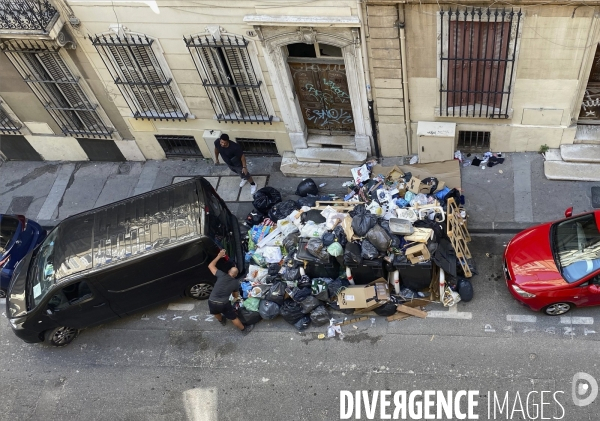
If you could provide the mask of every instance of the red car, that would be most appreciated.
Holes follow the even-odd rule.
[[[519,233],[510,241],[504,253],[503,270],[508,289],[514,298],[534,311],[542,310],[549,315],[561,315],[576,307],[600,305],[600,210],[573,216],[571,207],[565,213],[566,218],[555,222],[542,224]]]

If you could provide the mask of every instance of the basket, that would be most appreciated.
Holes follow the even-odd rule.
[[[410,220],[398,218],[389,218],[389,227],[391,232],[395,234],[405,235],[409,235],[414,232],[414,228]]]

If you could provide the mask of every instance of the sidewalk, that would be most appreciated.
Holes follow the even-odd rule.
[[[70,215],[167,185],[184,177],[200,175],[208,178],[227,203],[232,212],[242,221],[252,209],[249,185],[239,188],[239,179],[224,165],[213,166],[211,159],[171,159],[162,161],[130,162],[46,162],[12,161],[0,163],[0,213],[23,214],[49,228]],[[462,184],[471,232],[515,232],[537,223],[562,218],[566,208],[573,205],[575,214],[591,209],[591,186],[599,183],[547,180],[543,173],[543,156],[533,153],[506,153],[504,163],[484,170],[475,166],[461,167]],[[293,193],[302,178],[285,177],[279,170],[281,157],[248,157],[248,165],[260,188],[266,184],[279,190],[284,198],[298,199]],[[348,179],[313,177],[317,184],[327,183],[320,191],[324,194],[335,193],[341,197],[347,190],[340,185]],[[403,162],[403,157],[381,159],[382,165],[389,166]]]

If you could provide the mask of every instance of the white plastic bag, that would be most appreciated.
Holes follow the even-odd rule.
[[[413,207],[421,206],[425,206],[428,204],[428,200],[427,195],[423,194],[424,193],[419,193],[410,201],[410,205]]]
[[[323,234],[328,230],[324,223],[320,224],[316,224],[312,221],[308,221],[300,230],[300,237],[307,238],[321,238]]]
[[[291,221],[286,219],[282,219],[277,222],[277,226],[281,232],[284,238],[285,237],[292,233],[297,232],[299,231],[298,227],[291,222]]]
[[[267,263],[279,263],[282,259],[283,258],[282,253],[280,247],[272,246],[268,246],[270,247],[265,247],[261,249],[263,257],[264,257]]]
[[[352,168],[351,171],[355,184],[358,185],[369,179],[370,177],[369,171],[365,163],[360,167]]]
[[[409,220],[411,222],[415,222],[418,218],[416,213],[413,209],[409,208],[398,208],[400,209],[396,209],[396,211],[398,218]]]
[[[382,208],[376,201],[372,201],[366,208],[370,213],[378,216],[382,216],[384,213],[383,209]]]
[[[258,266],[254,265],[250,265],[249,268],[248,272],[246,276],[246,279],[252,283],[261,283],[265,277],[269,274],[267,268],[262,268]]]

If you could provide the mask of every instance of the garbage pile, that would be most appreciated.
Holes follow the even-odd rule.
[[[328,335],[333,336],[342,332],[333,325],[331,310],[350,314],[373,313],[393,320],[398,311],[421,317],[416,309],[402,305],[413,301],[421,303],[440,302],[447,306],[472,299],[473,291],[469,278],[475,270],[467,244],[470,240],[466,226],[466,213],[461,204],[465,202],[458,189],[445,187],[445,182],[434,177],[421,179],[396,167],[384,174],[373,174],[374,162],[370,162],[352,170],[353,180],[343,184],[347,189],[343,200],[334,200],[328,195],[320,195],[318,185],[310,178],[302,181],[295,192],[301,199],[283,201],[280,193],[274,187],[264,187],[256,192],[253,203],[255,210],[248,215],[246,223],[249,227],[246,260],[250,265],[247,275],[241,286],[242,302],[237,303],[239,316],[247,324],[280,316],[299,330],[329,324]]]

